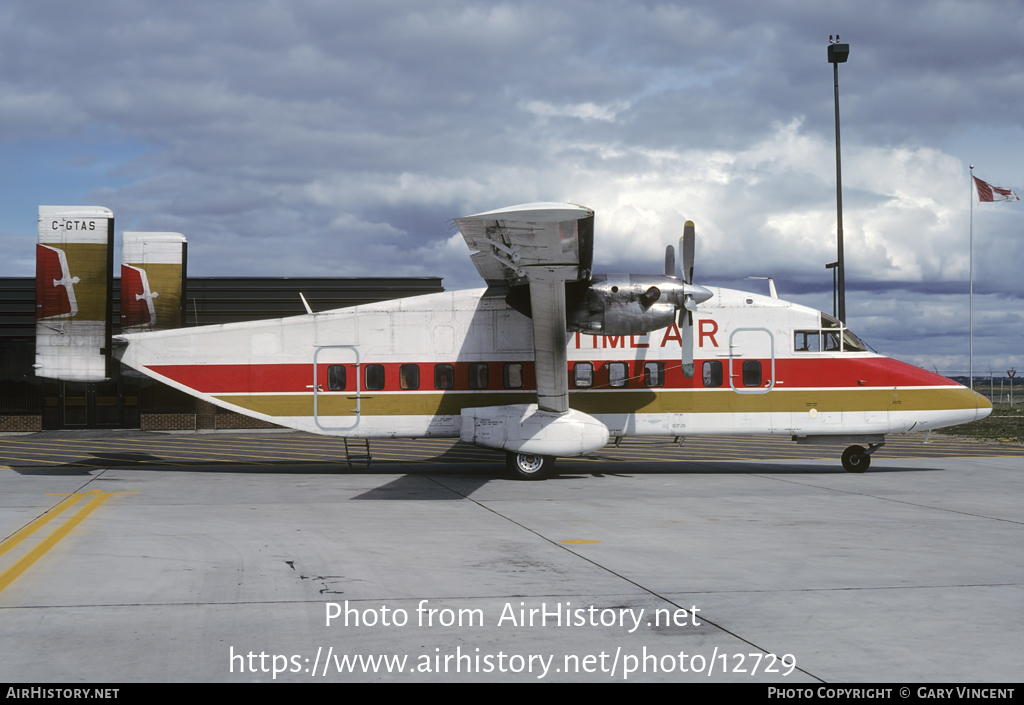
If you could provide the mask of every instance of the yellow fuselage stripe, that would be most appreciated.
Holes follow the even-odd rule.
[[[978,408],[977,396],[968,389],[960,387],[903,389],[884,388],[864,389],[775,389],[766,394],[740,394],[730,390],[598,390],[570,392],[570,407],[591,414],[642,413],[752,413],[807,412],[814,408],[819,413],[835,412],[951,410]],[[463,408],[531,403],[536,401],[535,391],[523,392],[446,392],[365,393],[360,395],[360,414],[367,416],[416,416],[459,415]],[[313,416],[313,394],[217,394],[214,399],[269,416],[296,417]],[[353,416],[357,397],[352,393],[318,394],[317,416]]]

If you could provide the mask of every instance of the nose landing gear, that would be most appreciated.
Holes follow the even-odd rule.
[[[859,445],[851,445],[842,453],[842,465],[847,472],[856,473],[863,473],[869,468],[871,461],[871,454],[884,445],[884,443],[870,444],[868,450]]]
[[[842,465],[847,472],[856,473],[861,473],[867,470],[870,465],[870,455],[865,455],[865,450],[862,446],[854,445],[847,448],[842,455]]]

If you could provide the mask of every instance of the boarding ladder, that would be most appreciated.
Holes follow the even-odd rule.
[[[350,449],[348,438],[343,438],[345,450],[345,459],[348,464],[349,468],[352,468],[354,462],[365,462],[367,468],[369,467],[372,457],[370,452],[369,439],[362,439],[364,443],[364,449],[360,450],[354,439],[354,444],[355,448]]]

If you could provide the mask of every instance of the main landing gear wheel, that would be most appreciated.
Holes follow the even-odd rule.
[[[842,465],[847,472],[856,473],[861,473],[867,470],[870,465],[871,459],[862,446],[854,445],[847,448],[842,455]]]
[[[508,452],[506,458],[506,466],[518,479],[527,480],[542,480],[549,476],[553,468],[555,461],[555,457],[521,453]]]

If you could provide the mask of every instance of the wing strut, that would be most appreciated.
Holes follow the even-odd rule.
[[[537,401],[539,409],[556,413],[563,413],[569,410],[568,401],[565,291],[565,281],[577,278],[578,266],[551,266],[537,265],[526,268],[530,289],[535,355],[535,366],[537,381]]]

